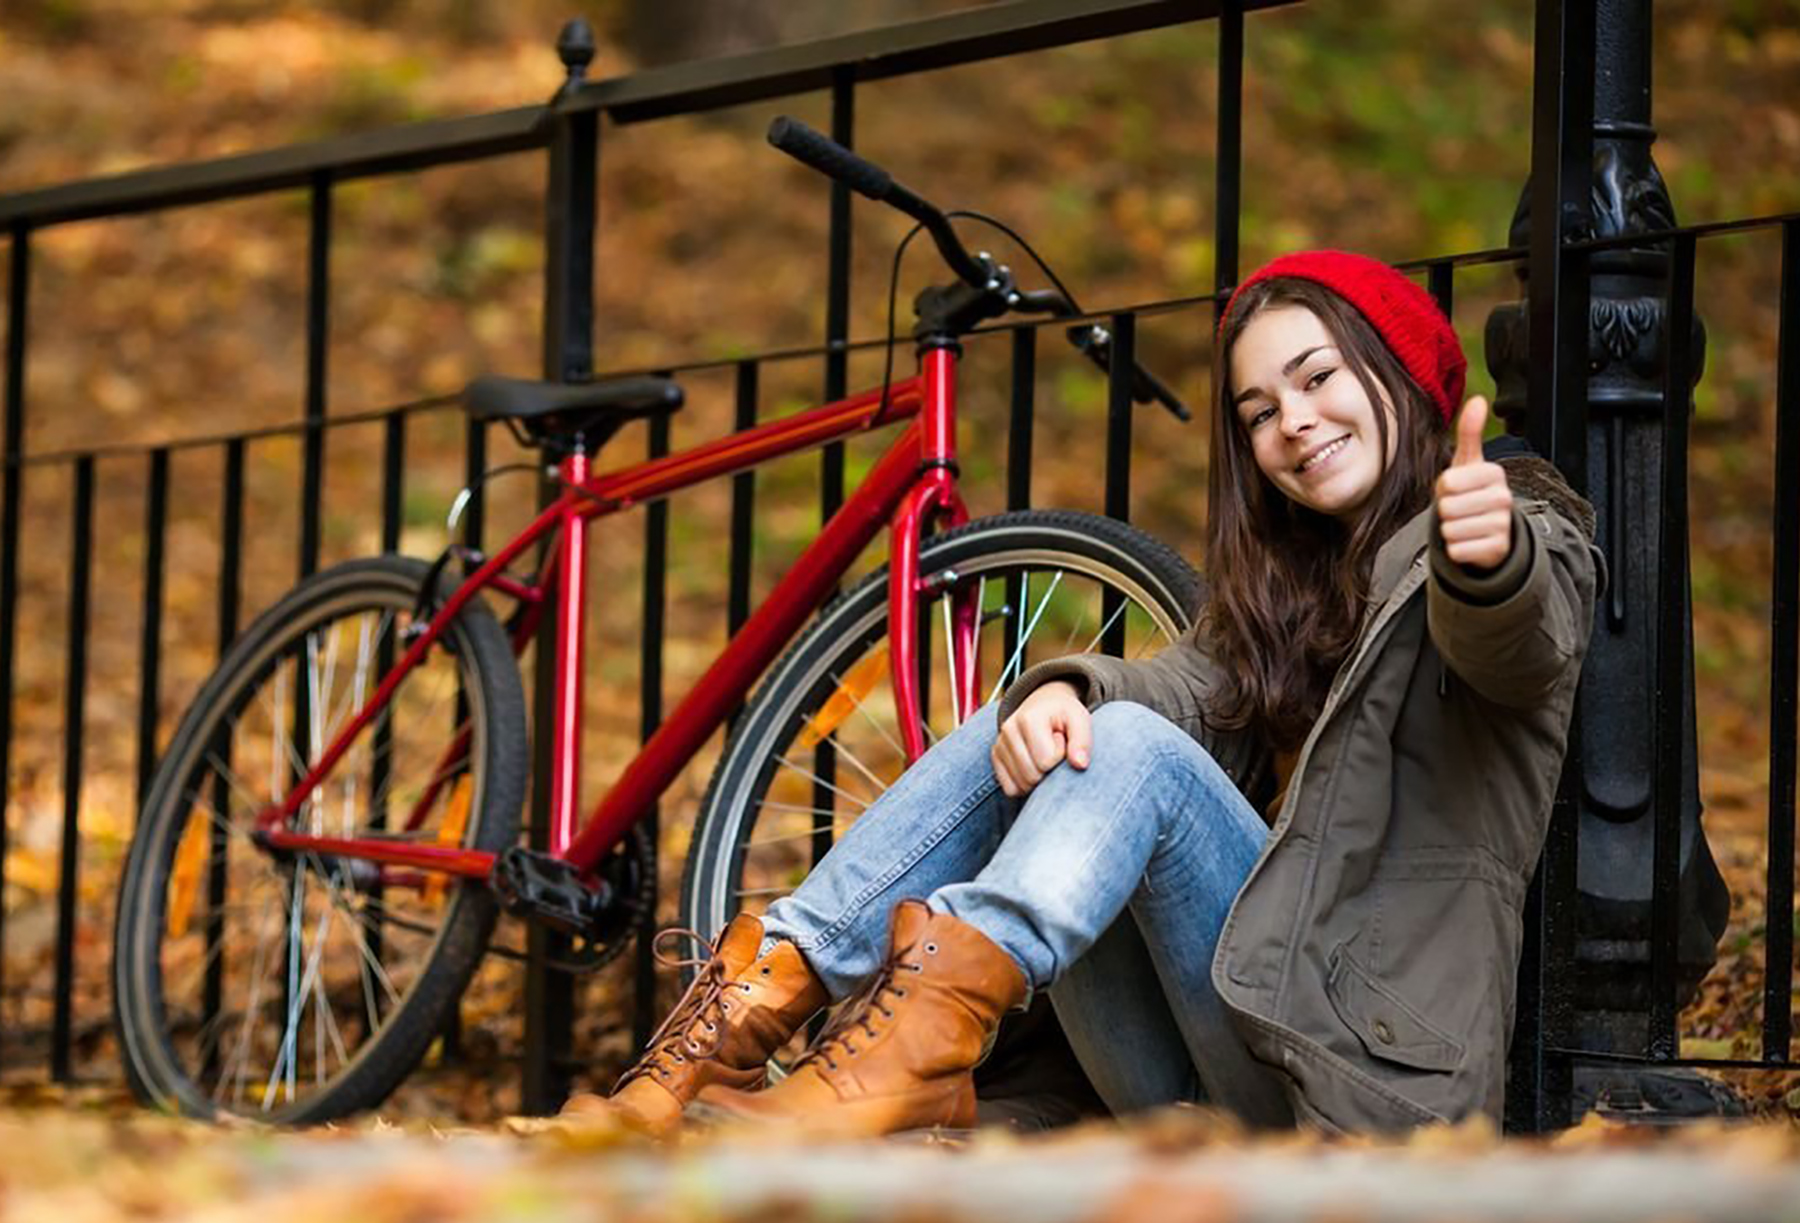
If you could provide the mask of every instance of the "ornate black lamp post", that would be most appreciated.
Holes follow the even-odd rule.
[[[1586,477],[1610,571],[1610,587],[1598,612],[1580,705],[1581,757],[1574,1042],[1581,1048],[1639,1054],[1647,1048],[1650,1001],[1652,836],[1655,780],[1653,679],[1655,675],[1663,392],[1669,252],[1663,245],[1597,252],[1592,256]],[[1593,234],[1604,238],[1661,230],[1675,225],[1674,207],[1651,155],[1651,0],[1597,0],[1592,207]],[[1730,901],[1700,826],[1690,616],[1686,621],[1680,856],[1679,978],[1684,1002],[1713,963]],[[1496,409],[1512,433],[1524,434],[1527,412],[1527,314],[1522,304],[1496,308],[1487,324],[1487,359],[1497,383]],[[1679,1078],[1587,1069],[1578,1071],[1577,1096],[1603,1091],[1623,1105],[1634,1091],[1647,1107],[1692,1111],[1711,1102],[1703,1095],[1683,1104]],[[1511,225],[1511,242],[1526,246],[1532,221],[1527,190]],[[1704,351],[1704,329],[1696,316],[1692,339],[1696,380]],[[1688,556],[1676,558],[1687,586]]]

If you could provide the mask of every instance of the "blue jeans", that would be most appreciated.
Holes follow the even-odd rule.
[[[835,999],[848,995],[884,961],[891,910],[903,899],[919,899],[974,926],[1016,960],[1033,990],[1048,988],[1059,1020],[1099,1095],[1116,1114],[1179,1101],[1216,1103],[1259,1125],[1290,1125],[1292,1114],[1276,1074],[1250,1056],[1211,983],[1210,966],[1224,920],[1267,835],[1267,826],[1205,750],[1178,727],[1143,706],[1116,701],[1095,710],[1089,768],[1060,764],[1021,802],[1001,793],[990,760],[997,706],[991,703],[932,749],[861,816],[795,892],[772,903],[764,919],[766,936],[794,942]]]

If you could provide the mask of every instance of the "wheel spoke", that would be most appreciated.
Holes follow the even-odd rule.
[[[1059,570],[1053,579],[1049,588],[1044,594],[1030,620],[1022,631],[1012,657],[1002,671],[1001,676],[989,698],[990,702],[997,697],[1006,685],[1008,676],[1020,662],[1050,599],[1062,581],[1063,573]]]
[[[884,792],[893,784],[891,780],[881,778],[866,765],[855,752],[843,744],[835,733],[831,740],[839,756],[847,761],[871,783],[876,786],[879,792]]]
[[[777,756],[778,762],[796,773],[829,790],[857,806],[859,810],[866,810],[871,805],[833,783],[827,782],[812,770],[796,764],[786,756]]]
[[[1108,631],[1124,613],[1128,605],[1122,601],[1119,606],[1081,652],[1082,654],[1092,653]]]

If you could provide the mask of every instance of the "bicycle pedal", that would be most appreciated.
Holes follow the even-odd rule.
[[[489,880],[505,910],[571,936],[589,936],[596,919],[608,906],[610,888],[603,880],[594,888],[583,883],[576,868],[567,862],[518,845],[504,850],[496,860]]]

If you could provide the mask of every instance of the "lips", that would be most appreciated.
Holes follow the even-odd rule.
[[[1348,433],[1324,445],[1317,448],[1304,457],[1294,469],[1296,473],[1303,474],[1330,458],[1343,449],[1350,439]]]

